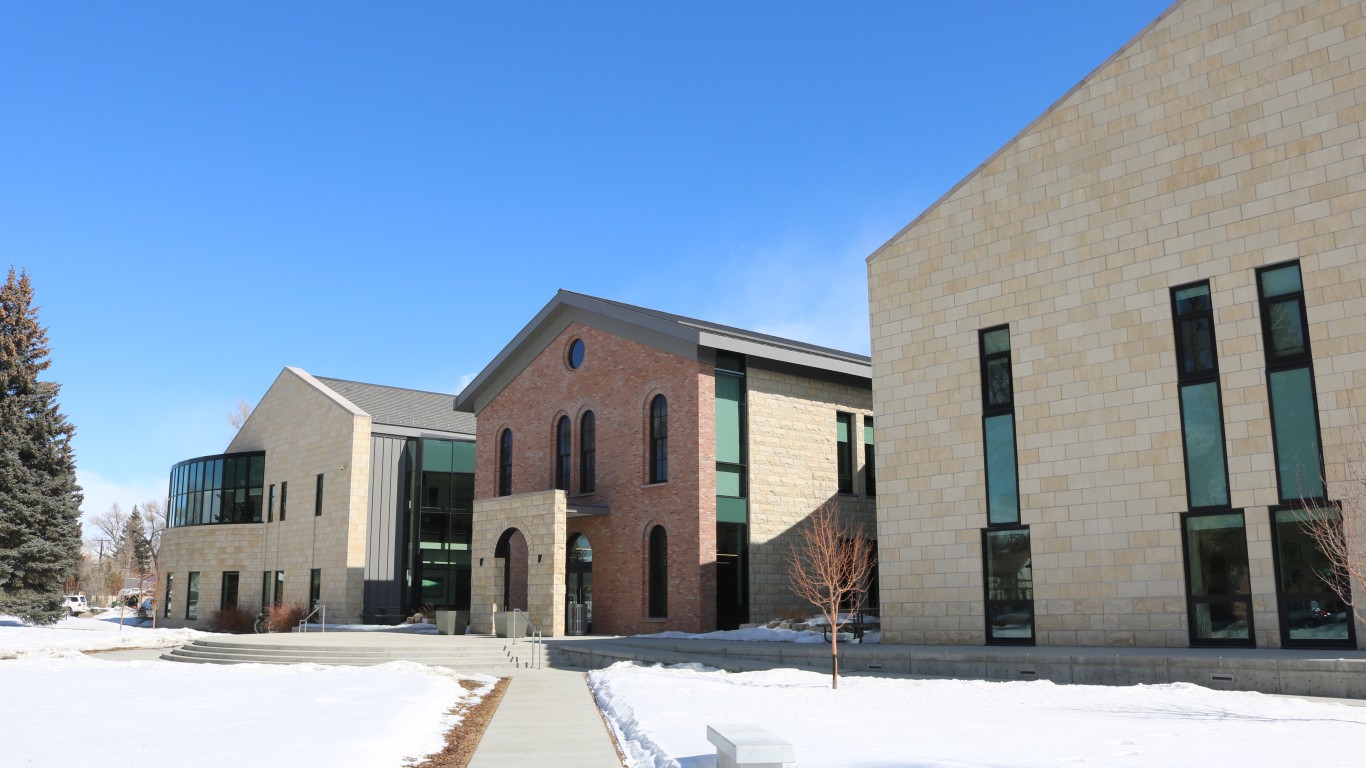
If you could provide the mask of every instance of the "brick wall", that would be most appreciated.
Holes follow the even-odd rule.
[[[491,507],[483,503],[497,496],[499,436],[506,427],[514,430],[513,495],[530,494],[554,489],[555,424],[565,414],[573,423],[573,465],[569,504],[607,504],[610,516],[572,518],[555,546],[561,555],[569,537],[578,532],[588,536],[594,555],[593,630],[600,633],[631,633],[670,630],[699,631],[715,628],[714,429],[714,386],[710,367],[576,322],[559,335],[478,416],[476,459],[476,527],[502,524],[489,518]],[[657,523],[665,526],[669,536],[669,617],[663,620],[646,618],[646,544],[649,528]],[[669,481],[658,485],[647,483],[649,403],[656,394],[665,394],[669,408]],[[586,410],[594,410],[596,421],[596,492],[585,495],[578,492],[580,418]],[[580,337],[586,342],[586,355],[580,368],[572,371],[566,362],[569,343]],[[492,557],[492,549],[477,548],[472,557]],[[563,566],[561,562],[558,588],[563,602]]]

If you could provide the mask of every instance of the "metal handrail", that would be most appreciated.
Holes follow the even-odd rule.
[[[325,633],[326,617],[326,605],[319,602],[310,613],[300,620],[298,629],[300,633],[307,633],[307,622],[315,615],[320,614],[319,632]]]
[[[520,609],[513,609],[514,624],[511,629],[512,643],[516,644],[518,637],[515,627],[516,616],[521,616],[528,629],[528,635],[533,645],[533,666],[538,669],[542,668],[541,658],[542,654],[542,633],[531,621],[528,615]]]

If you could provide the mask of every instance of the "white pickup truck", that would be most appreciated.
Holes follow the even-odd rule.
[[[72,617],[89,610],[87,599],[84,595],[65,595],[65,605]]]

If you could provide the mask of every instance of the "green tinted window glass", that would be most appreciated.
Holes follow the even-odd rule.
[[[730,498],[718,496],[716,500],[717,504],[717,521],[728,523],[747,523],[747,500],[740,498]]]
[[[837,440],[840,442],[848,442],[849,438],[849,425],[847,416],[841,414],[837,419]]]
[[[983,346],[985,354],[989,355],[1002,352],[1006,352],[1010,350],[1009,336],[1009,328],[1001,328],[983,333]]]
[[[864,440],[865,444],[871,445],[875,444],[874,439],[874,430],[873,419],[869,417],[865,417],[864,430]]]
[[[1001,531],[988,531],[986,535],[987,560],[988,600],[1033,600],[1030,537],[1028,530],[1005,530]]]
[[[1266,271],[1261,273],[1261,290],[1263,298],[1269,298],[1277,296],[1300,292],[1302,288],[1300,271],[1297,263],[1276,269]]]
[[[740,497],[745,496],[743,485],[743,469],[736,467],[717,467],[716,492],[717,496]]]
[[[1191,507],[1227,506],[1229,502],[1218,388],[1217,382],[1181,387],[1187,477]]]
[[[1211,309],[1210,291],[1207,283],[1176,290],[1175,295],[1178,315],[1183,315],[1194,312],[1207,311]]]
[[[1300,301],[1296,299],[1283,301],[1268,306],[1271,353],[1274,357],[1279,358],[1306,353],[1308,340],[1304,329]]]
[[[451,443],[452,455],[452,470],[458,473],[473,473],[475,469],[475,443],[467,441],[455,441]]]
[[[739,377],[717,373],[716,380],[716,438],[717,462],[742,463],[741,426],[741,401],[743,380]]]
[[[987,418],[985,423],[988,519],[991,525],[1019,522],[1018,486],[1016,472],[1016,458],[1013,414],[1006,414]]]
[[[254,456],[250,458],[250,476],[248,485],[255,487],[259,487],[264,485],[264,464],[265,460],[263,456]]]
[[[1272,422],[1275,441],[1278,479],[1281,499],[1288,502],[1303,498],[1319,498],[1323,496],[1320,450],[1310,371],[1306,367],[1269,373],[1272,407]]]
[[[423,470],[431,472],[450,472],[453,464],[452,441],[427,439],[422,441],[423,462]]]

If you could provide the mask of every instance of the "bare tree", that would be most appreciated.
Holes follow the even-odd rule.
[[[1353,416],[1353,437],[1345,463],[1345,478],[1331,484],[1340,505],[1340,509],[1306,500],[1301,502],[1297,517],[1301,528],[1312,540],[1329,564],[1327,572],[1314,574],[1344,605],[1350,606],[1358,621],[1366,623],[1366,607],[1352,600],[1354,586],[1358,587],[1358,594],[1366,595],[1366,430]],[[1330,487],[1330,482],[1325,478],[1324,490]]]
[[[253,411],[253,407],[243,398],[239,397],[234,408],[227,415],[227,420],[235,429],[239,430],[245,423]]]
[[[832,659],[832,688],[838,688],[839,663],[838,654],[838,630],[841,625],[841,609],[851,612],[858,611],[867,592],[874,564],[873,545],[860,526],[848,524],[843,520],[836,502],[825,502],[801,526],[798,540],[791,545],[788,557],[788,571],[793,593],[817,606],[830,626]]]
[[[106,512],[91,519],[91,524],[95,526],[106,539],[116,548],[122,539],[124,527],[127,523],[128,515],[123,512],[119,504],[115,501]]]
[[[152,499],[144,502],[140,505],[144,519],[144,525],[147,538],[151,548],[151,559],[152,571],[159,573],[158,558],[162,537],[167,527],[168,520],[166,510],[161,501]]]

